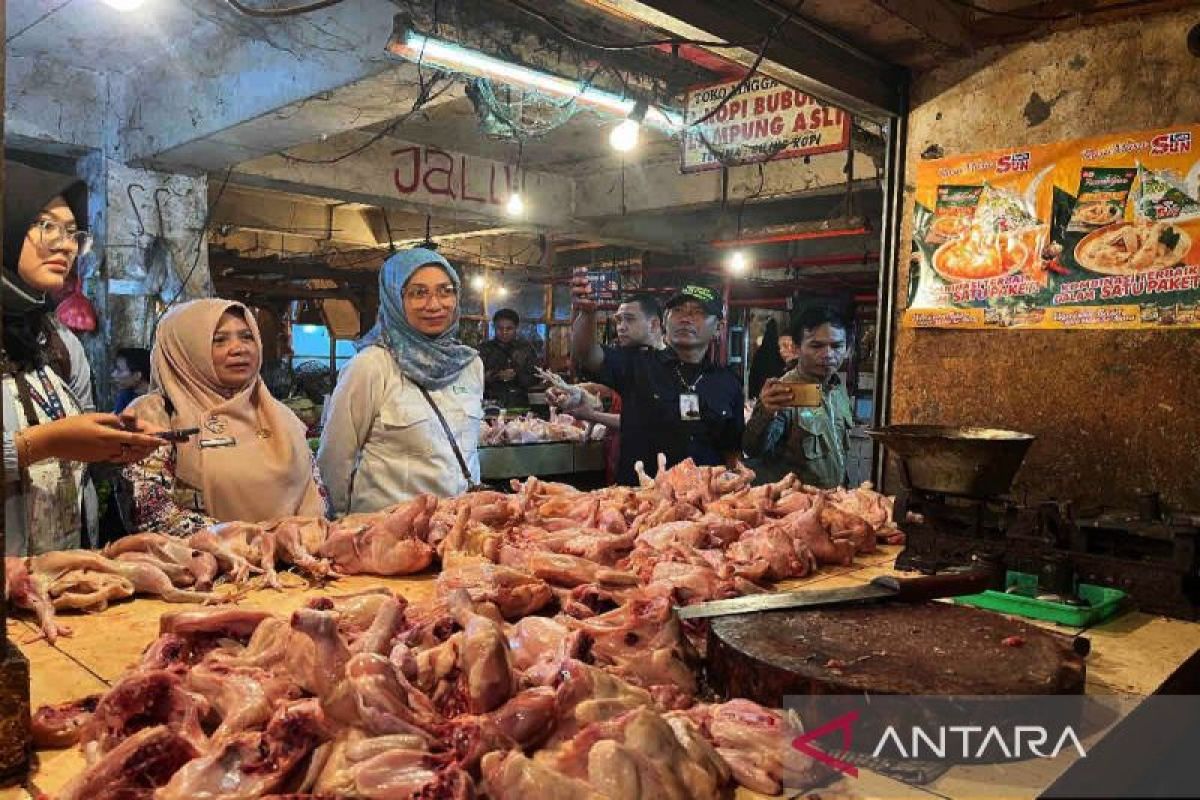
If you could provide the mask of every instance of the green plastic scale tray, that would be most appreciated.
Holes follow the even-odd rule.
[[[1078,584],[1078,594],[1089,605],[1077,606],[1036,598],[1037,580],[1036,575],[1008,570],[1006,577],[1006,586],[1010,591],[1004,592],[989,590],[979,594],[961,596],[954,598],[954,602],[1012,615],[1053,622],[1071,627],[1084,627],[1100,623],[1115,615],[1122,606],[1128,594],[1120,590],[1088,584]]]

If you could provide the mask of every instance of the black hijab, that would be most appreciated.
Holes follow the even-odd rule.
[[[757,398],[766,380],[770,378],[778,378],[786,372],[787,366],[780,352],[778,331],[775,319],[771,318],[767,321],[761,343],[755,353],[751,362],[748,388],[750,397]]]
[[[65,381],[69,378],[69,359],[65,349],[51,325],[52,306],[48,298],[28,285],[18,274],[19,257],[31,225],[45,205],[56,196],[63,196],[75,217],[77,226],[85,228],[88,220],[86,184],[78,178],[40,170],[12,160],[5,160],[4,181],[3,269],[0,273],[3,285],[3,344],[8,363],[4,368],[24,371],[51,364]]]

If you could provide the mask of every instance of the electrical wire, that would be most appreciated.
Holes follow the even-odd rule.
[[[378,131],[363,143],[337,156],[323,159],[309,159],[284,153],[278,154],[286,160],[293,162],[314,165],[324,165],[333,164],[355,155],[367,149],[392,133],[398,127],[409,120],[425,105],[446,92],[454,84],[451,79],[438,91],[427,96],[425,91],[419,93],[412,108],[403,115],[397,118]],[[431,81],[430,86],[435,85]]]
[[[780,30],[790,22],[796,13],[803,5],[804,0],[799,0],[772,28],[763,39],[755,59],[744,76],[721,101],[700,118],[689,123],[687,127],[697,127],[712,118],[742,90],[756,73],[762,62],[771,43]]]
[[[669,37],[661,39],[618,43],[599,42],[569,29],[560,22],[541,11],[528,5],[520,0],[508,0],[508,2],[528,15],[536,18],[561,35],[576,43],[599,50],[612,51],[624,51],[665,46],[686,45],[715,48],[740,48],[752,46],[762,43],[760,38],[750,42],[733,42]]]
[[[1037,15],[1013,11],[1000,11],[987,8],[971,0],[951,0],[954,4],[989,16],[1035,22],[1055,22],[1075,18],[1081,18],[1121,10],[1140,7],[1151,3],[1156,0],[1133,0],[1090,9],[1051,15]]]
[[[237,0],[226,0],[227,4],[235,10],[244,15],[257,18],[275,19],[296,16],[317,11],[340,4],[344,0],[320,0],[302,5],[277,9],[260,9],[247,6]]]
[[[423,47],[416,63],[418,78],[418,94],[408,112],[393,120],[361,144],[335,157],[323,159],[308,159],[280,152],[280,156],[286,160],[296,163],[315,165],[326,165],[336,163],[362,152],[388,136],[398,127],[414,116],[422,107],[446,92],[454,83],[453,79],[447,79],[442,88],[431,94],[431,89],[436,83],[436,78],[427,84],[422,70],[423,64],[424,50]],[[437,23],[436,16],[434,22],[435,28]]]

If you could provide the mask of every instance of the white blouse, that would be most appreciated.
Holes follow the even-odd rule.
[[[464,492],[469,486],[440,421],[415,383],[402,373],[391,354],[381,346],[370,346],[357,353],[342,370],[328,406],[317,459],[319,471],[328,490],[335,514],[375,511],[424,493],[446,498]],[[479,481],[478,442],[483,415],[483,363],[478,357],[464,368],[449,385],[429,392],[455,436],[474,483]]]
[[[16,431],[49,421],[51,417],[37,402],[33,403],[37,419],[29,420],[17,397],[15,379],[6,376],[0,383],[4,429],[3,454],[5,462],[5,532],[6,556],[23,556],[55,550],[78,548],[84,543],[81,533],[81,501],[86,502],[94,524],[95,492],[84,481],[84,464],[48,459],[30,467],[28,485],[22,484],[13,435]],[[53,323],[70,356],[71,373],[65,380],[47,366],[44,373],[68,416],[93,410],[91,371],[82,345],[75,335],[55,319]],[[23,376],[40,395],[46,390],[35,370]],[[95,530],[88,530],[87,543],[95,544]]]

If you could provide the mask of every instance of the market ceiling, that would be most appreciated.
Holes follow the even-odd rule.
[[[466,81],[440,81],[435,70],[388,55],[403,24],[511,62],[570,78],[603,92],[629,91],[667,105],[687,86],[714,81],[758,60],[760,69],[872,117],[894,111],[906,70],[922,70],[999,38],[1030,36],[1047,28],[1179,3],[1073,2],[1039,3],[972,0],[808,0],[795,9],[782,0],[539,0],[283,1],[151,0],[125,14],[111,7],[136,0],[15,0],[7,4],[8,145],[68,157],[99,149],[122,161],[170,171],[210,173],[210,198],[219,186],[231,190],[214,213],[214,242],[258,256],[416,243],[428,230],[467,252],[526,252],[536,237],[553,232],[562,243],[617,245],[701,257],[707,243],[778,222],[780,208],[795,200],[798,224],[839,225],[854,209],[803,199],[838,196],[849,172],[857,183],[876,181],[883,164],[877,127],[854,128],[855,151],[775,162],[765,174],[750,166],[688,176],[678,175],[679,141],[658,128],[643,124],[640,145],[631,155],[613,153],[608,136],[620,117],[590,108],[519,144],[499,130],[481,130],[479,97],[466,92]],[[508,168],[514,163],[535,179],[521,219],[505,218]],[[456,196],[398,192],[395,186],[418,185],[432,167]],[[503,83],[496,83],[491,108],[520,109]],[[875,246],[873,233],[838,245],[862,253]],[[280,17],[278,9],[315,6],[311,13]],[[450,154],[434,163],[431,149]],[[771,257],[794,257],[794,248]]]

